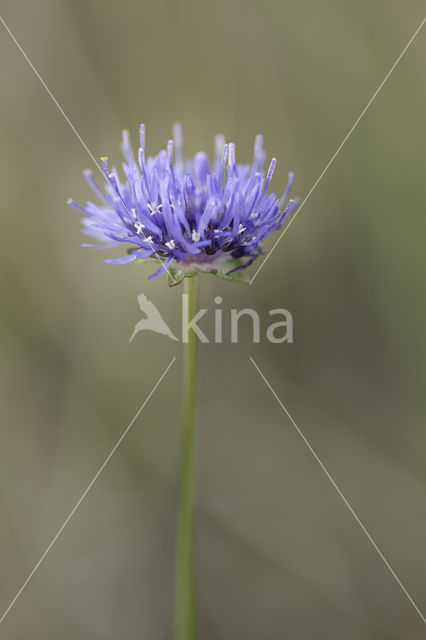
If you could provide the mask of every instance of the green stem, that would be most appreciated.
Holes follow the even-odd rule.
[[[181,481],[178,530],[176,593],[176,640],[195,640],[195,605],[194,520],[194,498],[195,494],[194,479],[194,418],[196,371],[196,336],[194,331],[189,330],[188,343],[184,343],[184,401],[181,470]],[[191,319],[196,313],[196,295],[197,277],[189,277],[184,279],[185,291],[188,295],[188,318]]]

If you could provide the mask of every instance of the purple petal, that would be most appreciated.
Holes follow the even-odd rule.
[[[116,265],[121,264],[125,264],[131,262],[135,260],[137,256],[136,257],[135,253],[131,253],[130,255],[124,256],[120,258],[116,258],[108,259],[104,260],[104,263],[108,264],[112,264]]]

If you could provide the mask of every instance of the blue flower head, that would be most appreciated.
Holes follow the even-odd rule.
[[[295,210],[297,203],[293,200],[287,200],[293,181],[293,174],[289,174],[288,184],[281,198],[274,193],[268,194],[268,188],[276,165],[276,158],[272,159],[265,177],[265,153],[262,146],[262,136],[258,135],[255,140],[253,161],[251,165],[236,164],[234,143],[226,144],[223,136],[217,136],[215,159],[211,166],[206,153],[198,152],[190,161],[182,158],[182,137],[180,125],[174,125],[173,139],[168,142],[167,150],[161,150],[156,157],[145,157],[145,127],[140,125],[140,145],[136,161],[131,145],[128,132],[123,132],[122,149],[125,160],[122,164],[125,180],[121,181],[116,167],[109,169],[107,157],[102,158],[102,167],[106,182],[103,192],[96,182],[91,171],[85,171],[86,180],[99,200],[98,205],[89,201],[84,208],[69,199],[70,204],[84,212],[83,232],[102,244],[84,246],[94,248],[112,248],[124,243],[130,245],[125,256],[104,260],[110,264],[123,264],[137,259],[158,261],[159,267],[150,279],[167,270],[170,283],[174,284],[200,271],[213,273],[227,279],[244,279],[241,270],[251,264],[262,251],[262,240],[281,226],[283,219]]]

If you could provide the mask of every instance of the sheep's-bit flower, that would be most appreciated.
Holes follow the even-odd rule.
[[[264,238],[276,230],[298,204],[293,200],[286,201],[293,182],[293,174],[289,174],[288,184],[281,198],[274,193],[268,194],[268,189],[276,164],[276,158],[272,159],[265,177],[265,153],[262,147],[262,136],[256,136],[252,165],[237,164],[235,158],[235,144],[225,144],[223,136],[217,136],[215,160],[211,168],[206,153],[197,153],[192,160],[183,160],[181,127],[175,124],[173,139],[168,142],[167,150],[163,150],[155,157],[145,157],[145,127],[140,125],[140,146],[136,162],[127,131],[123,131],[122,150],[126,161],[122,165],[126,180],[122,182],[115,167],[109,170],[107,157],[101,159],[106,182],[103,193],[89,170],[84,173],[87,181],[99,200],[100,204],[87,203],[86,207],[81,207],[72,200],[68,202],[86,214],[82,221],[84,233],[105,244],[97,245],[81,245],[93,248],[111,248],[127,242],[132,246],[124,257],[105,260],[108,264],[121,264],[140,259],[150,259],[162,264],[150,279],[167,270],[170,284],[178,284],[184,277],[196,275],[200,271],[213,273],[226,279],[244,281],[248,280],[241,270],[251,264],[262,251],[261,244]]]

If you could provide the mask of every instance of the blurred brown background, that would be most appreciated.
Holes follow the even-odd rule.
[[[423,29],[250,289],[206,276],[201,279],[201,305],[212,308],[214,295],[223,296],[223,309],[254,307],[266,322],[268,309],[285,306],[293,314],[295,341],[292,345],[253,344],[247,330],[238,344],[201,346],[197,412],[198,500],[198,639],[203,640],[418,639],[426,636],[424,624],[368,541],[247,358],[251,353],[421,609],[426,610],[426,542],[425,331],[425,195],[426,89],[424,79],[426,33]],[[90,193],[80,174],[91,160],[2,26],[0,30],[1,289],[0,608],[6,607],[173,356],[176,363],[0,628],[2,640],[171,639],[175,531],[179,461],[181,346],[159,335],[139,334],[129,346],[130,333],[140,316],[136,296],[141,290],[153,300],[176,333],[180,327],[180,288],[169,289],[163,277],[148,283],[149,266],[103,266],[104,254],[80,248],[79,214],[65,204],[69,195],[83,203]],[[165,146],[175,119],[183,123],[186,154],[212,149],[214,133],[221,132],[236,143],[239,160],[250,157],[255,133],[263,132],[267,151],[280,159],[273,185],[280,192],[289,170],[296,171],[294,193],[304,197],[424,16],[422,1],[195,1],[3,1],[2,15],[96,158],[107,153],[118,164],[120,129],[129,128],[136,144],[139,122],[146,122],[150,154]],[[212,313],[202,326],[212,335]]]

